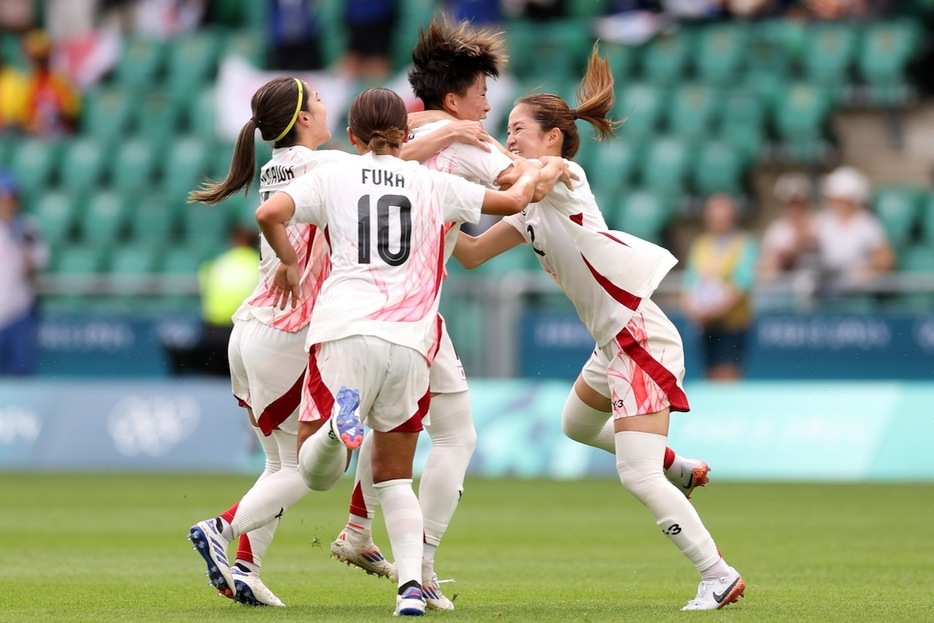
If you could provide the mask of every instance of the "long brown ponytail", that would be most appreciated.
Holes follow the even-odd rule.
[[[189,193],[187,201],[211,204],[217,204],[242,189],[247,193],[256,171],[255,132],[259,128],[263,141],[274,141],[274,147],[286,147],[294,145],[296,139],[295,122],[299,112],[307,108],[309,87],[297,78],[280,77],[271,80],[257,90],[251,100],[252,116],[240,130],[228,172],[224,180],[220,182],[207,181],[199,189]]]
[[[580,139],[575,120],[580,119],[589,123],[597,130],[597,140],[604,140],[615,135],[615,129],[623,122],[610,119],[607,115],[615,103],[614,80],[607,58],[599,55],[598,44],[595,43],[583,78],[577,89],[576,96],[578,104],[577,109],[571,109],[561,97],[553,94],[536,94],[520,97],[515,104],[524,104],[530,108],[532,116],[545,132],[556,127],[562,132],[562,157],[572,159],[580,148]]]

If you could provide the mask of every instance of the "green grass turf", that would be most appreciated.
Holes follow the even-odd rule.
[[[443,588],[456,599],[456,612],[428,614],[434,620],[550,622],[555,621],[685,621],[692,620],[822,622],[932,621],[934,615],[934,541],[930,527],[934,509],[934,485],[808,485],[716,483],[696,492],[694,503],[730,563],[740,569],[747,582],[747,597],[717,613],[685,613],[678,610],[695,593],[696,571],[657,530],[649,514],[612,479],[565,482],[472,479],[437,559],[437,571],[458,581]],[[39,623],[47,621],[375,621],[388,619],[394,604],[393,585],[328,559],[328,545],[344,524],[350,481],[345,479],[333,492],[311,495],[288,512],[265,562],[264,581],[290,606],[285,609],[247,608],[216,596],[206,583],[203,563],[185,539],[190,523],[218,513],[247,489],[252,480],[239,476],[171,475],[74,475],[0,473],[0,621]],[[375,537],[389,549],[379,517]]]

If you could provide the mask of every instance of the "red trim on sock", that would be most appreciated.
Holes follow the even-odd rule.
[[[670,447],[666,447],[664,456],[663,467],[666,470],[670,468],[673,463],[675,459],[676,454]]]
[[[355,486],[352,495],[349,510],[351,514],[363,517],[368,517],[368,513],[361,486],[359,482]]]
[[[239,500],[228,509],[219,515],[220,517],[229,523],[232,523],[239,505]]]
[[[237,552],[236,555],[236,560],[241,560],[250,564],[254,564],[253,554],[251,544],[247,534],[242,534],[239,539]]]

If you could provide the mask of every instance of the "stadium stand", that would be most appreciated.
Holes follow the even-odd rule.
[[[579,158],[611,225],[665,243],[669,232],[707,194],[724,190],[763,205],[756,174],[761,168],[799,166],[816,176],[839,159],[831,120],[847,106],[871,106],[883,111],[900,110],[918,98],[909,70],[923,43],[917,20],[892,18],[865,23],[822,23],[768,17],[758,21],[722,21],[674,25],[642,46],[602,40],[601,51],[609,56],[618,87],[613,116],[625,120],[617,138],[604,143],[583,139]],[[103,274],[110,267],[120,275],[194,275],[198,262],[223,245],[226,226],[249,217],[257,196],[233,198],[223,210],[186,205],[184,196],[204,178],[225,175],[232,146],[215,135],[217,104],[213,85],[221,59],[234,54],[261,67],[266,56],[262,3],[213,0],[211,25],[169,41],[143,36],[126,37],[116,65],[104,81],[86,90],[79,135],[62,141],[0,137],[0,166],[10,167],[20,180],[28,211],[35,215],[55,254],[49,274]],[[530,89],[554,91],[570,100],[595,37],[589,21],[600,13],[600,2],[568,0],[568,18],[538,23],[510,17],[503,24],[510,55],[509,73],[518,80],[516,95]],[[879,187],[872,204],[898,248],[901,264],[916,271],[927,265],[915,247],[934,244],[934,196],[927,185],[898,183]],[[440,4],[432,0],[405,0],[393,47],[393,67],[402,72],[419,28],[428,22]],[[326,60],[336,62],[344,45],[339,2],[322,4],[321,21]],[[10,64],[22,63],[19,38],[6,32],[0,38],[0,52]],[[534,263],[506,258],[479,273],[534,269]]]

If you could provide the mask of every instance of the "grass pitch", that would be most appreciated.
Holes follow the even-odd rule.
[[[442,587],[456,602],[455,612],[428,612],[433,620],[534,622],[597,621],[661,622],[721,619],[736,622],[829,622],[932,621],[934,610],[934,541],[929,524],[934,513],[934,485],[805,485],[717,483],[695,492],[694,503],[728,561],[741,571],[747,583],[747,597],[717,613],[682,612],[678,609],[694,595],[698,578],[693,568],[658,531],[650,515],[612,479],[568,482],[472,479],[435,563],[440,576],[458,580]],[[289,608],[248,608],[219,597],[208,586],[203,563],[185,538],[190,524],[227,508],[253,481],[240,476],[170,475],[86,475],[0,473],[0,621],[39,623],[50,621],[388,621],[394,604],[394,586],[329,559],[328,546],[345,521],[350,479],[325,494],[312,494],[289,511],[264,562],[264,579]],[[389,550],[380,517],[376,520],[378,542]]]

